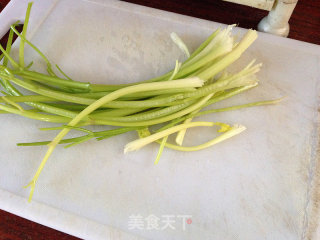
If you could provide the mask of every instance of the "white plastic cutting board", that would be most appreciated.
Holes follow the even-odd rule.
[[[22,188],[32,177],[45,152],[47,147],[17,147],[15,143],[52,139],[56,132],[42,132],[37,129],[48,124],[9,115],[0,115],[0,208],[68,233],[87,239],[187,239],[234,240],[275,239],[280,240],[317,239],[318,210],[316,202],[319,198],[319,193],[316,189],[318,169],[318,114],[320,82],[319,60],[320,56],[319,46],[259,33],[259,38],[235,65],[234,69],[243,68],[253,57],[264,64],[259,74],[260,86],[246,93],[216,105],[218,107],[288,96],[280,105],[248,109],[200,117],[204,120],[240,123],[247,127],[247,132],[209,149],[194,153],[182,153],[166,149],[157,167],[153,163],[158,146],[151,145],[138,152],[123,155],[124,144],[137,137],[135,132],[100,142],[92,141],[69,149],[57,148],[45,167],[39,179],[32,203],[27,203],[28,190]],[[171,41],[169,35],[173,31],[179,34],[192,51],[220,24],[116,1],[90,1],[62,0],[58,1],[36,1],[32,11],[28,38],[74,79],[99,83],[123,83],[147,79],[167,71],[173,67],[176,59],[183,60],[184,56]],[[173,215],[175,230],[167,228],[162,230],[128,229],[131,215],[140,215],[144,218],[153,215],[164,221],[164,215]],[[21,0],[19,6],[12,4],[0,15],[0,28],[23,15],[19,11],[27,9]],[[205,141],[213,136],[214,129],[198,129],[187,131],[186,144]],[[44,70],[44,64],[37,55],[28,48],[26,54],[28,61],[35,60],[34,69]],[[178,215],[191,215],[192,224],[186,224],[184,231]],[[246,30],[235,29],[241,36]]]

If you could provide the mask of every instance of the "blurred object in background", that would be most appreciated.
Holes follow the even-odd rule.
[[[270,33],[276,35],[287,37],[289,33],[289,20],[296,5],[298,0],[224,0],[227,1],[241,4],[270,11],[268,15],[261,20],[258,25],[258,30],[264,32]]]

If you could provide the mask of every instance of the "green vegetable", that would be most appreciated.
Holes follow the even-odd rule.
[[[192,118],[207,114],[276,103],[281,100],[263,101],[217,109],[208,109],[203,112],[203,108],[248,90],[258,85],[256,74],[261,69],[261,64],[254,64],[253,60],[242,70],[236,73],[226,73],[226,68],[240,57],[243,53],[257,37],[257,33],[253,30],[249,30],[240,42],[235,42],[231,32],[233,26],[217,30],[208,37],[191,55],[187,47],[176,33],[172,33],[171,37],[188,58],[183,62],[176,61],[175,68],[163,75],[136,83],[115,85],[97,84],[76,81],[72,79],[57,65],[52,64],[44,54],[26,38],[32,3],[28,3],[24,26],[21,35],[16,29],[17,22],[11,26],[6,48],[0,47],[2,63],[0,67],[0,80],[3,96],[0,96],[0,114],[9,113],[37,120],[58,123],[62,123],[60,127],[49,127],[41,130],[62,130],[52,141],[21,143],[17,146],[32,146],[47,145],[48,149],[33,178],[27,187],[31,187],[29,202],[33,195],[36,183],[45,164],[58,144],[68,144],[64,147],[70,147],[94,139],[98,141],[136,130],[141,138],[127,144],[124,151],[127,152],[139,149],[153,142],[158,142],[160,146],[155,162],[157,164],[165,147],[181,151],[197,151],[211,146],[238,134],[245,130],[244,126],[237,124],[232,125],[216,122],[192,122]],[[181,146],[187,129],[201,126],[220,126],[220,135],[209,142],[191,147]],[[47,66],[47,74],[41,73],[31,69],[33,61],[26,65],[24,51],[26,43],[40,56]],[[11,55],[12,42],[14,33],[20,38],[19,55],[19,61],[15,60]],[[96,132],[84,128],[90,125],[105,125],[115,127],[114,129]],[[69,131],[80,131],[84,135],[74,138],[65,138]],[[176,139],[177,145],[168,142],[168,137],[173,133],[179,133]],[[24,89],[28,94],[23,94],[16,87]],[[60,72],[64,77],[58,77],[55,71]],[[26,104],[29,108],[25,109],[21,103]],[[151,127],[158,130],[150,132]]]

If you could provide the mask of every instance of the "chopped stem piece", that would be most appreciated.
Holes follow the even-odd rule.
[[[165,144],[166,147],[176,150],[181,151],[197,151],[210,147],[214,145],[230,138],[234,136],[239,134],[245,130],[247,128],[241,125],[235,125],[231,127],[231,129],[225,132],[219,136],[203,144],[197,145],[198,146],[188,147],[180,146],[168,143]],[[160,140],[159,142],[158,140],[157,142],[161,144]]]
[[[184,129],[193,127],[204,126],[212,126],[217,125],[216,123],[212,122],[193,122],[191,123],[183,124],[169,128],[160,132],[155,133],[147,137],[140,139],[135,140],[129,143],[125,146],[124,153],[125,153],[138,150],[146,145],[147,145],[157,140]]]

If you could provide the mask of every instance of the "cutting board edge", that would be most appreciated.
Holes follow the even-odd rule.
[[[141,240],[145,239],[111,226],[105,225],[70,212],[64,211],[40,202],[33,200],[31,203],[27,202],[27,198],[22,197],[0,188],[0,203],[1,209],[34,222],[44,225],[57,230],[83,239],[105,239],[105,236],[110,236],[110,239],[115,240]]]

